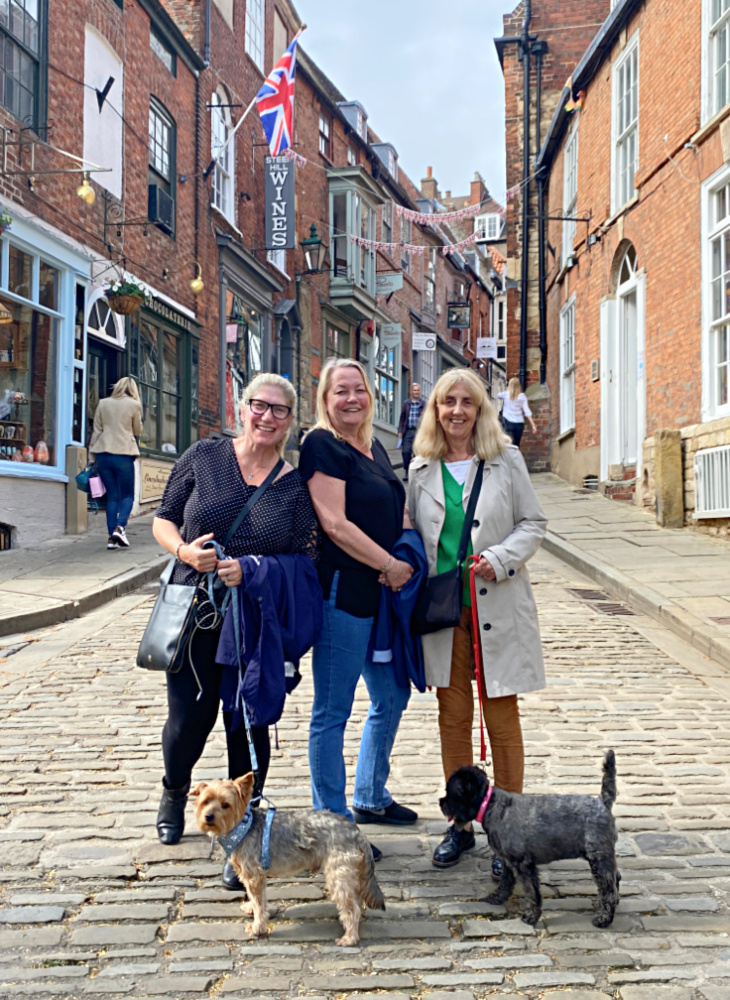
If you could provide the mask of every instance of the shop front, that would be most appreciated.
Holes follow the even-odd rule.
[[[10,208],[13,224],[0,241],[0,526],[13,547],[30,545],[64,533],[66,524],[66,447],[85,444],[84,388],[86,339],[85,334],[86,299],[90,273],[90,258],[81,245],[33,219],[27,212]]]

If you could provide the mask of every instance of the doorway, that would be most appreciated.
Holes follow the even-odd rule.
[[[89,337],[88,342],[87,381],[87,404],[86,408],[87,422],[87,430],[86,443],[90,440],[96,408],[100,400],[109,396],[116,381],[121,377],[119,361],[123,353],[117,348]]]

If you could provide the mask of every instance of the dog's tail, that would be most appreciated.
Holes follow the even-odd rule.
[[[386,907],[384,897],[375,874],[373,855],[369,844],[366,842],[363,849],[362,870],[362,898],[368,908],[375,910],[385,911]]]
[[[615,754],[613,749],[609,749],[605,756],[603,766],[603,777],[601,791],[601,798],[605,806],[610,812],[615,802],[617,793],[616,780],[616,767]]]

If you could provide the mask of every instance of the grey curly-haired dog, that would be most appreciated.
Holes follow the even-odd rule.
[[[517,879],[523,887],[527,904],[522,920],[531,925],[536,924],[541,915],[541,892],[537,866],[564,859],[586,858],[599,892],[598,911],[592,922],[596,927],[606,928],[612,923],[618,903],[620,878],[615,857],[616,830],[612,810],[616,797],[616,765],[613,749],[605,754],[600,797],[584,795],[525,795],[506,792],[490,785],[487,775],[478,766],[461,767],[447,781],[446,794],[439,802],[443,814],[460,828],[473,821],[481,823],[496,856],[503,860],[503,873],[497,889],[484,900],[491,904],[502,905],[510,898]]]
[[[337,941],[337,945],[350,946],[359,942],[359,924],[364,906],[385,911],[384,897],[375,876],[371,847],[355,824],[340,816],[329,812],[308,810],[276,810],[266,836],[268,811],[250,807],[254,786],[253,772],[239,778],[199,783],[190,794],[197,799],[195,811],[196,821],[201,831],[220,840],[250,898],[241,905],[243,913],[254,915],[246,929],[253,937],[269,934],[266,892],[267,877],[288,878],[303,872],[323,872],[330,897],[336,905],[345,934]]]

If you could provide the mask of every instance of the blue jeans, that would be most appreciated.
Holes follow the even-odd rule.
[[[385,786],[390,770],[390,756],[402,714],[410,698],[410,687],[397,684],[392,664],[372,664],[365,661],[374,618],[358,618],[334,607],[339,573],[335,574],[329,599],[324,602],[324,615],[321,635],[313,650],[314,699],[309,736],[309,758],[314,809],[330,811],[353,818],[346,801],[346,777],[343,750],[345,728],[351,713],[355,692],[360,676],[365,680],[371,702],[361,741],[356,770],[353,804],[356,808],[375,810],[386,808],[393,800]]]
[[[134,502],[134,457],[129,455],[122,455],[102,452],[96,456],[96,465],[107,492],[106,518],[107,522],[108,534],[112,534],[116,526],[126,527]]]

